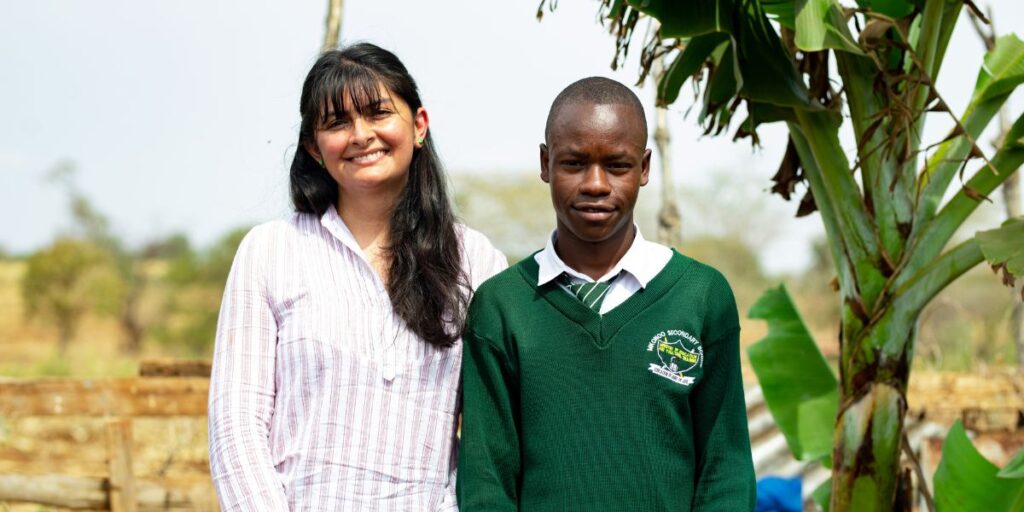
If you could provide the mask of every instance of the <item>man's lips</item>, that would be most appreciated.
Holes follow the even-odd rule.
[[[603,203],[577,203],[572,205],[572,208],[578,211],[586,213],[609,213],[616,210],[615,206]]]
[[[595,222],[602,222],[611,218],[617,209],[611,205],[599,203],[580,203],[572,205],[573,210],[581,217],[585,220]]]

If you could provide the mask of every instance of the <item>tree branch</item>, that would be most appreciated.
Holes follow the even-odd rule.
[[[843,234],[839,227],[833,203],[824,200],[827,195],[825,191],[825,186],[821,176],[821,171],[816,162],[806,139],[797,123],[788,121],[788,130],[801,161],[801,165],[804,169],[812,195],[818,197],[816,204],[826,231],[827,239],[832,258],[837,270],[841,289],[848,289],[852,284],[852,278],[847,261],[846,252],[844,246]]]
[[[995,168],[998,174],[987,165],[981,167],[939,213],[922,227],[920,237],[916,244],[912,259],[906,268],[911,272],[931,261],[949,241],[955,232],[978,206],[981,198],[987,196],[1017,171],[1024,162],[1024,144],[1019,139],[1024,138],[1024,115],[1021,115],[1007,133],[1003,146],[992,159],[991,166]]]
[[[896,291],[895,303],[903,303],[898,307],[894,306],[897,310],[919,312],[942,290],[949,284],[963,274],[983,261],[984,257],[976,240],[972,237],[936,259],[916,273]]]
[[[820,190],[813,190],[819,207],[826,202],[832,205],[843,248],[856,276],[856,284],[864,302],[870,305],[877,296],[885,280],[881,275],[876,264],[879,255],[873,223],[864,203],[861,191],[851,173],[848,161],[838,139],[838,132],[830,112],[811,112],[795,108],[796,116],[821,178]]]
[[[325,34],[323,43],[321,48],[321,52],[325,52],[336,48],[339,40],[342,21],[343,0],[328,0],[328,11],[325,20]]]

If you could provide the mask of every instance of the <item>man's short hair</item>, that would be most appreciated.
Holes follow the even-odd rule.
[[[645,136],[647,132],[647,125],[646,116],[641,102],[634,92],[626,86],[617,81],[602,77],[587,77],[570,84],[557,95],[550,108],[545,127],[545,141],[549,138],[550,130],[554,119],[559,110],[566,105],[584,103],[599,105],[610,104],[625,105],[634,108],[643,125]]]

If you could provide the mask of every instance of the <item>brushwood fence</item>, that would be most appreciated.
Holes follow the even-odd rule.
[[[133,422],[140,418],[206,417],[210,364],[202,361],[149,361],[140,365],[140,377],[105,379],[75,379],[53,378],[29,379],[0,379],[0,418],[11,421],[26,418],[100,419],[105,422],[106,475],[98,476],[63,474],[32,474],[0,473],[0,502],[36,504],[73,510],[109,510],[115,512],[129,512],[155,510],[205,510],[213,500],[209,492],[197,497],[197,489],[169,487],[166,483],[138,479],[133,469]],[[71,461],[50,461],[52,466],[73,465]]]

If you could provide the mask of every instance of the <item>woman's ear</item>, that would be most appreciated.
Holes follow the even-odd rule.
[[[427,134],[429,123],[429,117],[428,113],[424,107],[419,107],[416,112],[414,118],[415,143],[415,147],[419,148],[423,146]]]
[[[322,156],[315,144],[307,142],[304,142],[302,146],[309,155],[323,167],[324,165]]]

